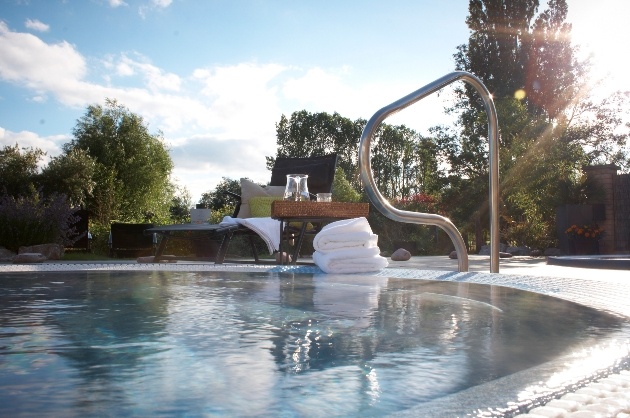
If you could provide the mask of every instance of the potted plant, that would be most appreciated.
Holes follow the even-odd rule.
[[[596,224],[587,224],[583,225],[573,224],[565,232],[568,238],[570,253],[575,255],[598,254],[599,252],[599,239],[604,231]]]

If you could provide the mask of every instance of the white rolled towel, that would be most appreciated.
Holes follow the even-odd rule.
[[[377,235],[363,231],[359,232],[355,232],[334,234],[330,233],[322,236],[315,236],[313,246],[316,251],[325,252],[334,251],[339,249],[356,248],[370,248],[377,247],[378,239]]]
[[[372,233],[370,225],[365,217],[359,217],[357,218],[345,219],[333,222],[328,224],[324,226],[320,232],[320,234],[333,233],[345,233],[365,231]]]
[[[342,220],[331,223],[323,227],[321,231],[314,237],[313,245],[315,250],[323,252],[340,249],[349,248],[359,248],[364,247],[369,248],[377,246],[378,236],[372,233],[371,228],[365,216],[357,218]]]
[[[362,273],[378,271],[388,266],[388,260],[380,255],[380,251],[378,247],[372,247],[370,248],[359,248],[345,249],[329,252],[322,252],[316,251],[313,255],[313,260],[320,269],[327,273]]]

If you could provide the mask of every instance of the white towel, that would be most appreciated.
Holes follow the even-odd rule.
[[[313,260],[320,269],[327,273],[362,273],[378,271],[388,266],[387,259],[379,255],[380,251],[378,247],[362,248],[343,249],[325,253],[316,251],[313,255]]]
[[[269,217],[261,218],[233,218],[229,216],[225,216],[220,224],[221,225],[227,225],[240,224],[254,231],[264,240],[268,247],[270,255],[279,249],[280,231],[280,222]]]
[[[359,218],[346,219],[333,222],[324,226],[320,232],[320,234],[326,234],[330,233],[334,234],[343,233],[360,232],[364,231],[372,233],[370,225],[365,217],[357,217]]]
[[[218,224],[222,226],[227,226],[231,225],[238,224],[237,218],[233,218],[230,216],[224,216],[224,217],[220,223]]]
[[[316,235],[313,242],[313,246],[316,251],[327,252],[340,249],[353,248],[371,248],[377,246],[378,236],[366,231],[358,231],[360,232],[334,233],[321,234]]]
[[[314,238],[313,245],[315,250],[323,252],[347,248],[369,248],[377,246],[378,237],[372,233],[371,227],[365,217],[358,217],[360,218],[347,219],[334,222],[324,226],[320,232]]]

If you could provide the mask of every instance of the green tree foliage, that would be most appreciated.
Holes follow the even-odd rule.
[[[289,119],[282,115],[280,121],[276,124],[277,142],[276,156],[283,157],[300,157],[330,154],[334,152],[338,154],[338,166],[342,168],[350,182],[355,188],[359,189],[360,185],[358,177],[358,156],[357,152],[359,140],[366,121],[362,119],[354,121],[335,113],[331,115],[325,112],[311,113],[303,110],[293,113]],[[267,156],[267,167],[271,170],[276,158]]]
[[[239,180],[236,180],[225,177],[223,177],[221,182],[217,185],[215,189],[202,194],[199,204],[200,204],[210,209],[214,212],[220,212],[222,213],[227,212],[231,215],[237,204],[237,199],[226,193],[229,192],[239,195],[241,194],[240,184]]]
[[[192,198],[190,193],[186,187],[176,187],[176,192],[172,199],[171,204],[169,209],[170,215],[170,220],[175,223],[186,223],[190,222],[190,210],[192,207]]]
[[[440,184],[437,157],[437,143],[429,138],[423,138],[414,131],[404,126],[393,126],[384,124],[379,127],[372,144],[372,166],[375,179],[379,188],[384,195],[393,198],[403,197],[421,190],[434,191],[438,189]],[[333,152],[338,154],[338,167],[342,168],[348,181],[359,193],[362,189],[358,173],[358,145],[366,121],[362,119],[352,121],[337,114],[317,113],[313,114],[303,110],[292,114],[288,120],[284,115],[276,125],[278,146],[276,156],[307,156],[328,154]],[[273,168],[274,157],[267,157],[268,168]]]
[[[43,168],[39,178],[39,182],[45,194],[58,193],[64,194],[67,198],[70,205],[76,207],[86,204],[87,200],[91,195],[96,185],[94,178],[96,170],[96,162],[86,151],[78,148],[67,151],[68,152],[57,157],[53,157],[46,167]]]
[[[38,172],[38,163],[45,154],[42,150],[30,148],[20,148],[17,144],[14,146],[5,146],[0,152],[0,192],[14,197],[31,195],[35,192]]]
[[[459,47],[455,57],[457,69],[471,72],[480,77],[495,99],[500,129],[500,160],[503,239],[521,244],[548,246],[555,235],[555,205],[579,200],[581,165],[593,162],[627,163],[627,131],[618,131],[623,125],[620,112],[625,98],[619,95],[597,105],[587,99],[588,64],[577,61],[570,37],[571,25],[565,22],[568,10],[566,0],[549,0],[546,10],[539,13],[539,0],[470,0],[467,22],[471,32],[468,43]],[[447,186],[444,190],[443,202],[454,221],[464,229],[480,231],[479,222],[487,226],[488,212],[488,153],[487,120],[480,97],[474,90],[466,86],[457,89],[457,102],[451,110],[458,113],[458,123],[452,128],[439,127],[432,130],[438,139],[441,160],[448,167]],[[528,235],[522,231],[537,231]]]
[[[404,198],[419,192],[434,192],[439,189],[440,182],[439,178],[440,170],[436,156],[437,152],[436,142],[432,139],[422,137],[414,131],[403,125],[397,126],[382,124],[377,131],[372,146],[372,170],[377,186],[383,195],[393,198]]]
[[[107,224],[112,220],[131,222],[158,221],[168,219],[169,209],[172,202],[173,188],[169,180],[173,164],[161,134],[151,135],[140,116],[134,114],[114,100],[107,99],[104,107],[99,105],[90,105],[85,115],[79,119],[73,131],[74,139],[63,147],[67,155],[77,149],[83,150],[96,161],[95,174],[95,185],[92,195],[87,200],[88,207],[101,223]]]
[[[344,202],[358,202],[362,199],[360,193],[355,190],[350,183],[346,177],[345,173],[341,167],[337,167],[335,173],[334,181],[333,182],[332,197],[333,201]]]

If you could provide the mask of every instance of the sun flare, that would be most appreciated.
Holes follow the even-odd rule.
[[[567,21],[573,24],[572,33],[573,44],[580,47],[579,57],[584,58],[590,55],[592,60],[592,75],[593,81],[606,78],[607,87],[616,90],[630,90],[630,83],[625,74],[630,63],[630,56],[627,49],[627,42],[630,38],[630,1],[624,0],[603,0],[596,2],[588,0],[568,0],[569,12]]]

